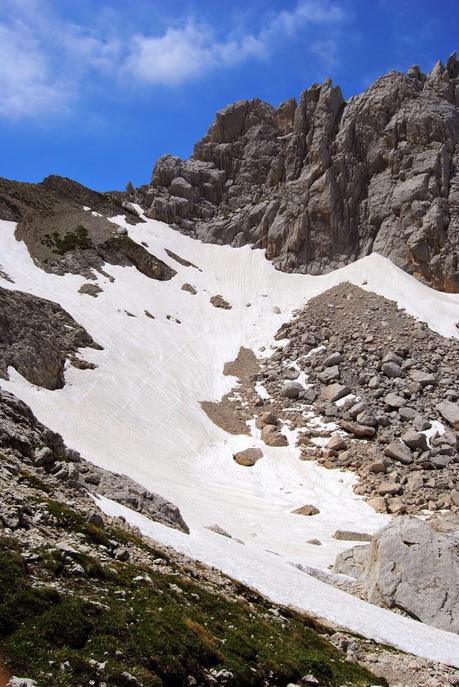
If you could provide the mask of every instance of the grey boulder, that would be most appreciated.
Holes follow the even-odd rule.
[[[389,444],[384,450],[383,454],[403,464],[409,464],[413,462],[413,457],[412,457],[410,448],[406,444],[401,441],[397,439]]]
[[[370,545],[364,576],[369,601],[392,608],[397,607],[423,622],[451,632],[459,632],[459,531],[445,534],[434,531],[427,522],[410,516],[403,516],[395,519],[388,525],[375,534]]]

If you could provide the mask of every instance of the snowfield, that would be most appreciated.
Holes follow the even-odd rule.
[[[199,405],[202,400],[217,401],[235,385],[235,378],[222,375],[224,364],[236,357],[241,346],[253,349],[259,355],[269,355],[275,332],[305,301],[346,280],[394,300],[414,316],[447,337],[459,334],[454,325],[459,318],[459,296],[432,291],[376,253],[330,274],[316,277],[278,272],[265,260],[263,251],[199,243],[152,219],[133,227],[116,218],[134,240],[148,244],[148,249],[178,272],[172,280],[161,282],[150,279],[132,267],[104,266],[114,281],[99,275],[97,283],[103,290],[96,299],[77,291],[86,280],[82,276],[48,274],[34,265],[25,245],[14,238],[15,223],[0,221],[0,264],[15,283],[0,278],[2,288],[23,290],[60,303],[105,350],[82,349],[81,356],[99,366],[94,370],[67,369],[64,389],[52,391],[32,386],[13,369],[2,386],[27,402],[41,421],[62,434],[67,444],[98,465],[127,475],[178,505],[190,529],[190,536],[163,526],[104,498],[98,504],[110,515],[122,515],[159,541],[224,571],[278,602],[310,612],[362,634],[419,655],[459,667],[459,637],[373,606],[305,574],[297,566],[327,569],[338,553],[353,544],[331,538],[336,528],[371,533],[388,522],[388,516],[375,513],[352,489],[353,474],[327,470],[312,462],[299,461],[296,447],[269,448],[256,436],[231,436],[213,424]],[[251,468],[240,467],[232,459],[232,453],[250,446],[262,447],[265,456]],[[321,514],[307,519],[290,512],[303,504],[317,505]],[[208,300],[218,293],[232,305],[232,310],[215,309]],[[166,252],[166,248],[200,268],[179,265]],[[216,523],[234,538],[230,539],[207,529]],[[196,296],[180,289],[185,281],[197,288]],[[322,547],[306,543],[312,537],[321,540]],[[259,395],[267,391],[259,384]]]

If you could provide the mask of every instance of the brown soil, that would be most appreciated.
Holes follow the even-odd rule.
[[[220,402],[211,402],[205,401],[201,403],[203,409],[211,420],[218,426],[225,431],[231,434],[250,434],[246,421],[253,417],[253,413],[248,411],[238,402],[230,399],[233,395],[233,390],[223,397]],[[247,348],[241,347],[235,360],[227,362],[224,367],[224,375],[237,377],[240,381],[239,388],[243,396],[247,396],[247,391],[249,387],[253,392],[253,380],[259,369],[259,363],[253,351]]]
[[[247,348],[241,347],[235,360],[225,363],[223,374],[230,377],[232,375],[238,377],[243,382],[247,382],[259,371],[259,363],[253,351]]]
[[[235,410],[233,402],[229,401],[227,395],[219,402],[202,402],[201,406],[208,416],[218,427],[231,434],[244,434],[249,435],[250,433],[246,423],[242,418]],[[246,419],[251,419],[248,414]]]
[[[0,665],[0,687],[8,687],[9,681],[11,677],[10,673],[7,670],[1,663]]]

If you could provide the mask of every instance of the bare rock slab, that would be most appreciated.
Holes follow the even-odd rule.
[[[334,402],[343,398],[351,393],[350,387],[338,383],[334,383],[328,385],[322,389],[320,396],[324,401]]]
[[[344,530],[336,530],[334,534],[333,533],[333,538],[337,540],[348,541],[355,541],[368,542],[372,540],[372,535],[368,533],[363,532],[359,532]]]
[[[459,632],[459,567],[458,530],[450,534],[444,534],[434,531],[426,521],[407,516],[402,516],[395,519],[376,534],[371,542],[365,574],[365,582],[370,602],[387,606],[401,608],[410,615],[426,623],[450,632]]]
[[[383,451],[385,455],[403,464],[411,464],[413,461],[413,457],[410,449],[406,444],[401,441],[397,439],[389,444]]]
[[[352,548],[339,553],[336,558],[333,570],[337,573],[347,575],[356,579],[357,579],[363,574],[368,561],[369,545],[357,545]]]
[[[283,447],[288,445],[287,437],[280,432],[278,427],[274,425],[265,425],[262,430],[261,437],[265,444],[272,447]]]

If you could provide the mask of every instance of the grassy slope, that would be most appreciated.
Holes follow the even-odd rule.
[[[342,655],[318,635],[317,628],[303,617],[286,609],[274,611],[271,604],[248,589],[231,581],[223,589],[187,569],[167,560],[146,542],[120,530],[101,530],[84,522],[80,515],[55,502],[48,502],[50,520],[57,529],[75,532],[88,544],[107,545],[112,541],[134,544],[152,559],[160,555],[163,564],[143,565],[111,561],[103,563],[88,555],[51,548],[37,550],[26,566],[14,541],[5,538],[0,540],[0,650],[11,673],[36,679],[39,686],[75,687],[85,684],[126,686],[140,684],[146,687],[208,684],[209,671],[219,675],[216,684],[232,686],[286,685],[306,674],[314,674],[323,686],[382,684],[363,669],[344,661]],[[191,675],[197,682],[188,681]]]

